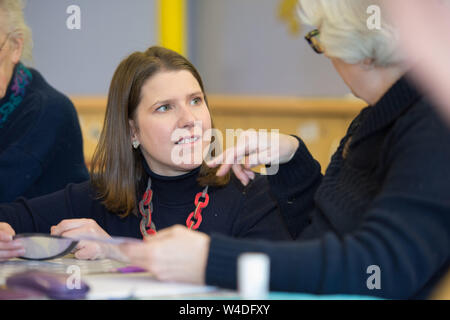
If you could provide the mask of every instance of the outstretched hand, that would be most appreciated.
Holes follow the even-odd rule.
[[[99,238],[111,238],[109,234],[100,227],[95,220],[89,219],[68,219],[62,220],[59,224],[51,227],[51,234],[71,238],[75,238],[85,236],[93,236]],[[111,253],[110,253],[112,246],[108,244],[101,243],[93,241],[87,241],[83,240],[78,243],[75,249],[75,256],[77,259],[90,260],[106,258],[110,257]]]
[[[205,284],[205,272],[210,240],[209,236],[201,232],[189,230],[183,226],[177,225],[159,231],[154,235],[146,237],[142,243],[128,243],[120,245],[121,253],[128,258],[127,261],[133,265],[141,267],[147,270],[159,280],[187,282],[197,284]]]
[[[224,176],[231,168],[237,178],[241,181],[243,185],[247,185],[255,177],[255,173],[250,169],[260,165],[276,165],[286,163],[291,160],[299,146],[299,142],[295,137],[288,135],[270,132],[258,132],[254,130],[247,130],[240,135],[235,146],[227,149],[221,154],[206,163],[209,167],[215,167],[220,166],[217,172],[217,176]]]
[[[14,235],[15,237],[15,232],[11,226],[7,223],[0,222],[0,261],[4,261],[13,258],[18,257],[25,254],[25,250],[23,246],[19,240],[13,240]]]

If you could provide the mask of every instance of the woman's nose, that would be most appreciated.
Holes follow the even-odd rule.
[[[193,127],[197,119],[189,107],[183,107],[179,109],[180,111],[178,122],[178,127],[182,128],[187,127]]]

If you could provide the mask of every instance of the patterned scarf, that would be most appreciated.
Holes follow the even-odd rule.
[[[31,83],[32,77],[30,70],[25,67],[22,63],[19,63],[16,68],[15,72],[10,83],[10,87],[7,91],[7,95],[2,100],[6,101],[0,107],[0,129],[5,124],[9,116],[19,105],[23,100],[26,91],[26,87]]]

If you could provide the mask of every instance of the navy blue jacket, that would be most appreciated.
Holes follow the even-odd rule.
[[[376,105],[365,108],[353,122],[332,159],[323,177],[319,166],[302,142],[293,159],[288,163],[281,165],[277,175],[269,177],[270,186],[280,205],[281,209],[298,241],[287,243],[277,243],[250,241],[239,241],[218,235],[212,235],[206,273],[207,284],[234,288],[236,284],[236,261],[239,254],[247,251],[266,252],[271,260],[271,290],[290,291],[320,294],[352,294],[373,295],[388,298],[424,298],[450,266],[450,130],[441,121],[430,104],[409,82],[406,78],[402,78],[388,91]]]
[[[11,113],[4,109],[5,121],[0,128],[0,202],[11,202],[21,195],[30,198],[50,193],[64,188],[68,183],[86,181],[89,177],[88,172],[84,162],[82,136],[77,113],[72,103],[67,97],[50,86],[36,70],[28,69],[32,76],[31,81],[24,89],[25,93],[23,99]],[[0,105],[6,108],[12,92],[13,80],[11,80],[4,98],[0,99]]]

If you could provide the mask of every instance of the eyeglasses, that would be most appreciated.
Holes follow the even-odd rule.
[[[324,50],[320,42],[319,38],[320,32],[318,29],[315,29],[311,31],[304,37],[314,51],[319,54],[323,54],[324,52]]]
[[[7,40],[8,40],[11,33],[8,33],[5,40],[4,41],[0,47],[0,51],[2,51],[7,42]]]

